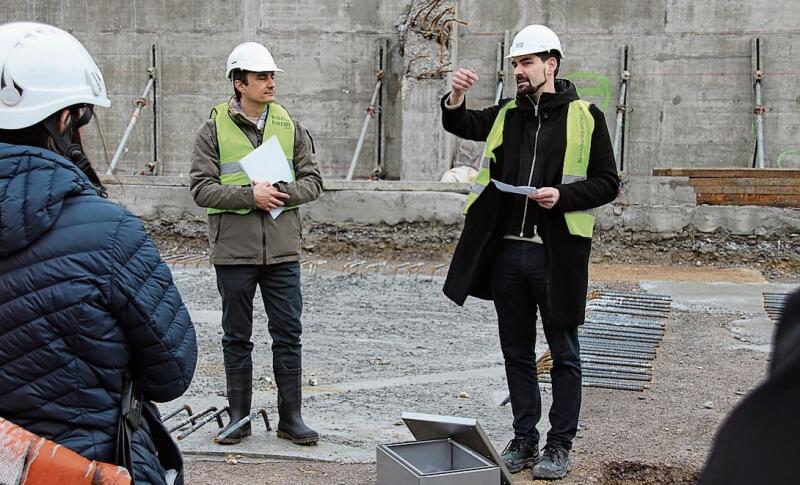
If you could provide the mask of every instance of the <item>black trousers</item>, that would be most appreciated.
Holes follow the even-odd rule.
[[[535,352],[537,309],[541,312],[545,336],[551,352],[553,363],[551,373],[553,400],[549,415],[551,428],[547,436],[547,443],[570,449],[577,430],[581,401],[581,367],[577,327],[557,327],[548,325],[547,314],[547,289],[545,273],[545,253],[542,245],[526,241],[502,240],[491,270],[492,295],[498,316],[499,332],[511,402],[515,436],[540,440],[536,426],[541,417],[541,398],[535,363],[536,357]]]
[[[256,286],[260,288],[268,319],[268,329],[272,339],[273,369],[297,369],[302,367],[301,350],[301,340],[302,326],[301,322],[302,306],[300,275],[300,267],[298,262],[288,262],[269,265],[215,265],[217,284],[222,300],[223,313],[222,320],[224,335],[222,340],[224,363],[227,369],[253,368],[251,354],[253,347],[251,340],[253,317],[253,304]]]

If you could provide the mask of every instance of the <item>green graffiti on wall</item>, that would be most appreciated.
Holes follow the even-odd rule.
[[[596,72],[586,71],[576,71],[560,76],[573,82],[576,86],[577,92],[581,98],[592,102],[605,112],[611,104],[613,100],[613,93],[610,80],[607,76]]]
[[[789,162],[796,161],[797,157],[799,153],[797,149],[791,148],[782,151],[779,155],[776,162],[777,168],[784,168],[784,163],[788,161]]]

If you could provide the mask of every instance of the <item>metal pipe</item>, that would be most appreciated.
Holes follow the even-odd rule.
[[[582,366],[585,363],[605,364],[615,366],[642,368],[652,368],[652,363],[638,360],[591,355],[581,355]]]
[[[580,334],[586,337],[596,337],[622,341],[628,343],[641,343],[650,344],[654,346],[658,346],[661,340],[660,336],[651,337],[638,334],[634,334],[622,332],[606,332],[594,330],[590,330]]]
[[[227,412],[230,414],[229,407],[225,405],[225,407],[214,412],[215,413],[210,414],[190,428],[179,434],[176,438],[177,440],[181,440],[185,438],[199,429],[211,421],[216,420],[219,428],[223,428],[224,426],[221,416],[222,413]]]
[[[588,377],[613,379],[618,380],[645,381],[651,380],[650,376],[642,375],[628,374],[616,372],[606,372],[589,369],[582,371],[582,375]]]
[[[616,129],[613,147],[613,151],[615,159],[617,162],[619,170],[622,170],[620,154],[621,150],[624,114],[627,108],[626,104],[627,78],[623,78],[620,88],[619,102],[617,107],[616,124]]]
[[[583,332],[622,335],[630,335],[635,337],[640,336],[648,339],[661,340],[663,336],[663,332],[653,332],[646,330],[632,328],[624,326],[617,326],[611,325],[607,326],[595,325],[584,325],[581,331]]]
[[[604,363],[584,362],[581,366],[582,370],[590,369],[595,371],[618,372],[623,374],[644,375],[652,378],[652,372],[650,368],[635,367],[627,366],[616,366]]]
[[[154,84],[154,78],[151,72],[150,78],[141,97],[133,101],[137,106],[134,110],[130,120],[121,140],[113,157],[110,165],[105,175],[113,175],[115,169],[132,131],[139,118],[141,112],[143,108],[147,103],[146,98]]]
[[[626,326],[621,326],[610,324],[587,324],[583,326],[587,330],[603,332],[620,332],[633,335],[641,335],[649,337],[654,337],[660,340],[663,336],[663,331],[651,331],[646,329],[634,328]]]
[[[605,314],[589,313],[586,317],[586,322],[602,323],[606,323],[618,325],[624,325],[637,326],[645,328],[663,329],[665,326],[664,319],[636,318],[616,317],[609,314]]]
[[[622,338],[604,335],[588,334],[588,335],[581,332],[579,338],[581,345],[611,348],[633,352],[654,352],[659,345],[659,342],[636,342],[632,341],[628,338]]]
[[[604,327],[594,327],[586,330],[589,333],[583,333],[583,335],[591,336],[594,335],[603,335],[607,334],[622,335],[632,339],[642,338],[647,339],[658,339],[655,341],[659,342],[664,337],[660,334],[645,333],[639,332],[621,331]]]
[[[581,353],[582,357],[588,356],[598,358],[610,358],[627,360],[632,361],[637,361],[643,363],[649,363],[653,361],[655,357],[655,353],[635,353],[620,351],[615,351],[607,349],[599,349],[595,350],[590,348],[581,348]]]
[[[579,335],[581,344],[593,347],[609,348],[637,353],[655,353],[657,344],[634,343],[628,340],[598,335]]]
[[[504,81],[502,80],[498,80],[496,89],[495,100],[495,105],[499,104],[503,91],[504,87]]]
[[[588,300],[589,303],[593,303],[611,305],[646,305],[661,308],[670,308],[671,306],[670,302],[647,300],[633,299],[618,297],[602,297]]]
[[[765,168],[764,139],[764,109],[762,97],[762,89],[760,77],[755,83],[755,99],[756,106],[754,111],[756,118],[757,142],[756,165],[757,168]]]
[[[189,424],[194,424],[198,420],[204,416],[217,410],[217,407],[212,406],[186,419],[171,427],[168,431],[171,433],[175,431],[184,427]]]
[[[370,103],[367,110],[367,114],[363,122],[361,131],[354,154],[350,164],[346,180],[352,180],[357,162],[362,148],[370,120],[374,114],[374,108],[382,83],[381,75],[379,72],[379,78],[376,83]]]
[[[588,341],[584,338],[580,345],[581,354],[593,355],[601,357],[606,356],[610,357],[629,358],[639,360],[643,358],[654,359],[656,354],[656,348],[622,348],[618,346],[609,345],[605,342]]]
[[[583,379],[581,384],[585,387],[601,388],[615,390],[625,390],[641,392],[648,387],[638,382],[622,382],[609,379]]]
[[[666,301],[670,301],[673,299],[670,296],[660,295],[638,292],[629,292],[613,290],[604,290],[606,289],[593,292],[597,296],[617,296],[629,298],[634,298],[654,300]]]
[[[762,83],[763,77],[763,67],[761,61],[761,40],[758,36],[751,40],[751,67],[753,75],[753,83],[755,102],[754,108],[756,135],[756,144],[752,167],[762,169],[765,167],[764,145],[764,118],[765,108],[763,102],[763,87]]]
[[[263,417],[267,432],[272,430],[267,413],[266,409],[262,407],[252,412],[248,416],[243,418],[233,425],[228,427],[225,431],[221,433],[217,436],[217,440],[223,440],[229,436],[234,432],[239,430],[246,424],[251,422],[254,418],[260,414]]]
[[[190,417],[193,413],[191,408],[188,404],[184,404],[183,406],[173,411],[162,417],[162,422],[166,422],[179,414],[181,411],[186,411]]]
[[[650,305],[654,307],[669,309],[672,305],[671,301],[667,300],[649,299],[634,297],[627,297],[615,295],[603,295],[597,298],[593,298],[588,300],[589,303],[600,302],[622,304],[629,304]]]
[[[593,308],[589,305],[587,305],[587,310],[591,310],[593,312],[597,312],[606,314],[629,315],[633,316],[656,317],[666,318],[663,312],[654,311],[636,310],[617,309],[597,308]]]
[[[505,75],[504,70],[505,60],[504,56],[505,46],[505,36],[504,40],[498,43],[496,55],[496,80],[495,105],[499,104],[499,102],[502,96],[504,88],[504,81]]]

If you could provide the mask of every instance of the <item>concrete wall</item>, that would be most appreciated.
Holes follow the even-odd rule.
[[[575,83],[593,93],[587,97],[604,108],[613,138],[619,79],[619,47],[625,43],[632,47],[629,127],[626,142],[626,173],[648,175],[653,167],[745,167],[751,162],[754,145],[751,57],[750,40],[760,36],[765,73],[766,135],[766,165],[775,167],[780,157],[783,167],[800,167],[800,65],[792,52],[800,48],[800,3],[794,1],[738,0],[710,0],[702,3],[689,0],[579,0],[568,2],[549,0],[497,0],[489,10],[479,0],[461,0],[459,13],[469,25],[460,27],[459,64],[477,68],[482,78],[478,88],[481,96],[470,104],[476,107],[488,104],[493,97],[494,77],[494,52],[505,28],[513,33],[528,23],[545,23],[560,34],[566,57],[560,74],[570,77],[579,72]]]
[[[601,229],[617,228],[658,233],[672,233],[690,229],[710,233],[717,232],[752,235],[782,234],[795,234],[800,226],[800,209],[788,209],[765,207],[696,206],[693,202],[693,193],[684,180],[676,178],[649,177],[636,186],[644,188],[633,191],[625,198],[597,210],[597,226]],[[325,191],[319,199],[300,208],[302,217],[311,223],[340,224],[345,223],[394,225],[405,222],[427,222],[443,224],[461,224],[463,220],[462,212],[469,188],[467,184],[427,182],[379,181],[327,181]],[[104,178],[111,198],[141,217],[147,219],[184,220],[206,220],[205,210],[197,207],[191,197],[186,177],[125,177],[120,179]],[[660,204],[648,205],[640,203],[641,199],[660,199]]]
[[[312,131],[326,178],[342,178],[346,172],[375,82],[376,48],[379,39],[388,39],[385,99],[387,175],[392,178],[437,178],[430,167],[447,166],[448,160],[426,160],[413,156],[413,146],[436,147],[431,156],[448,158],[455,150],[443,148],[437,120],[420,126],[414,116],[435,116],[437,97],[444,93],[446,82],[423,92],[430,99],[404,104],[401,95],[405,62],[400,47],[398,26],[411,1],[350,0],[234,1],[68,0],[4,0],[0,21],[35,20],[62,26],[86,43],[104,71],[114,106],[100,115],[108,151],[112,153],[130,117],[132,99],[141,95],[154,43],[160,48],[160,153],[166,175],[187,173],[194,133],[213,105],[228,96],[230,88],[223,76],[225,58],[233,46],[244,40],[265,42],[286,72],[278,77],[279,100]],[[470,107],[485,107],[493,98],[496,47],[506,29],[512,34],[527,23],[546,23],[560,33],[567,57],[561,73],[574,79],[585,95],[604,108],[612,130],[618,87],[619,46],[632,46],[629,129],[626,140],[626,172],[647,175],[654,166],[743,167],[751,162],[754,142],[750,39],[759,35],[764,42],[767,166],[800,167],[800,71],[795,55],[800,49],[800,3],[793,0],[647,0],[497,0],[490,3],[474,0],[457,0],[457,16],[467,23],[459,26],[450,54],[453,65],[474,67],[482,77],[469,99]],[[121,165],[121,174],[141,171],[154,154],[153,114],[147,110],[135,131]],[[356,176],[366,177],[374,166],[375,126],[372,122]],[[95,133],[90,140],[95,159],[102,160],[99,137]]]

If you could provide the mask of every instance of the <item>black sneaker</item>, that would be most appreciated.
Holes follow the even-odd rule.
[[[538,447],[538,442],[529,438],[514,438],[508,443],[501,456],[507,468],[510,473],[516,473],[526,468],[532,468],[541,459]]]
[[[540,479],[551,480],[560,479],[566,476],[569,470],[570,465],[569,454],[569,450],[555,445],[547,444],[544,449],[543,456],[541,460],[534,466],[532,474],[534,479]]]

